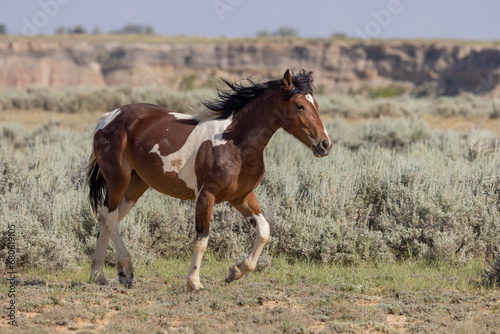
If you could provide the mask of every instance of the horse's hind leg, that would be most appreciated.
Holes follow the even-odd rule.
[[[104,285],[108,283],[104,275],[104,263],[106,250],[114,231],[118,229],[119,215],[119,211],[118,209],[130,182],[131,177],[130,173],[119,169],[115,170],[113,174],[106,176],[105,169],[101,168],[102,173],[106,180],[107,188],[107,194],[103,206],[100,211],[99,216],[100,218],[98,232],[96,247],[93,258],[91,272],[91,280],[95,280],[100,284]]]
[[[110,212],[107,206],[103,206],[99,214],[99,223],[96,246],[95,251],[93,257],[91,270],[90,279],[97,282],[98,284],[105,285],[109,284],[104,275],[104,263],[106,250],[110,240],[111,239],[112,225],[110,222],[118,220],[118,209]]]
[[[111,237],[116,249],[118,256],[117,269],[120,283],[127,288],[131,288],[133,281],[133,268],[130,254],[126,248],[119,232],[119,223],[130,211],[141,196],[150,187],[145,183],[143,182],[135,172],[133,172],[131,178],[130,183],[125,193],[118,209],[118,223],[114,225]]]

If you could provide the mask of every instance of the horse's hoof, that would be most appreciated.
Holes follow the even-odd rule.
[[[106,279],[104,275],[105,274],[101,272],[99,273],[95,272],[91,272],[90,279],[88,281],[97,283],[99,285],[108,285],[109,283]]]
[[[195,283],[188,281],[186,283],[186,292],[188,293],[193,292],[197,292],[204,289],[204,286],[200,283]]]
[[[238,266],[234,265],[228,269],[226,276],[226,282],[229,283],[242,277],[242,274]]]
[[[105,278],[103,274],[101,274],[96,277],[95,275],[93,279],[90,279],[95,282],[99,285],[109,285],[109,283],[106,278]]]
[[[109,282],[103,277],[101,277],[96,280],[96,281],[98,285],[109,285]]]
[[[131,273],[130,277],[127,277],[122,271],[118,273],[119,278],[119,282],[126,288],[128,289],[132,288],[133,282],[133,273]]]

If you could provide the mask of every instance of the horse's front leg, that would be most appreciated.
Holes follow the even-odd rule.
[[[248,195],[244,198],[230,202],[239,211],[240,211],[245,218],[256,227],[256,236],[251,253],[240,263],[229,268],[226,277],[226,282],[230,282],[239,279],[247,273],[253,271],[255,268],[260,255],[270,235],[270,228],[268,223],[261,213],[257,201],[253,192]]]
[[[188,292],[203,289],[203,285],[201,284],[199,276],[201,260],[207,248],[209,233],[209,229],[211,217],[215,200],[214,196],[208,192],[200,192],[195,205],[195,225],[196,229],[193,247],[193,256],[187,277],[186,286],[186,291]]]

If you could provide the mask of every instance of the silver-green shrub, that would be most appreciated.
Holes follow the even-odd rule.
[[[45,110],[63,113],[98,112],[107,112],[125,104],[143,102],[161,105],[177,112],[191,113],[193,109],[198,110],[202,107],[200,97],[205,98],[214,93],[207,89],[199,89],[195,91],[177,91],[139,87],[85,87],[69,88],[60,90],[43,87],[31,87],[29,88],[12,88],[0,90],[0,111],[16,109],[23,110]]]
[[[214,92],[206,88],[198,88],[193,90],[175,91],[158,87],[107,87],[73,87],[62,89],[57,89],[44,87],[10,88],[0,90],[0,110],[45,110],[53,112],[69,113],[92,112],[106,112],[128,103],[146,102],[161,105],[177,112],[190,113],[194,110],[199,110],[203,107],[199,98],[209,98],[214,96]],[[488,98],[466,93],[455,97],[436,96],[423,99],[409,96],[403,96],[392,98],[382,98],[368,99],[358,95],[340,95],[336,96],[316,94],[315,97],[319,104],[321,112],[330,115],[346,118],[375,118],[408,116],[413,117],[424,115],[435,115],[443,117],[452,117],[494,119],[500,117],[500,101],[496,98]]]
[[[265,150],[266,174],[256,193],[263,212],[271,226],[271,237],[265,251],[271,255],[282,253],[294,257],[314,259],[327,263],[351,263],[389,261],[412,258],[451,263],[464,263],[478,257],[493,259],[500,256],[500,215],[498,207],[500,199],[500,155],[497,138],[493,134],[483,131],[460,132],[431,130],[425,122],[414,119],[368,121],[352,127],[340,121],[327,125],[328,130],[336,143],[327,158],[314,158],[311,151],[282,130],[278,132]],[[71,267],[90,259],[94,248],[97,222],[90,209],[82,169],[90,153],[92,129],[82,133],[58,128],[56,124],[49,123],[31,131],[14,124],[0,124],[0,260],[6,261],[7,225],[16,225],[16,259],[18,267],[32,266],[59,269]],[[159,256],[174,257],[190,255],[194,228],[193,219],[193,203],[177,200],[149,190],[121,224],[121,233],[136,262],[150,262]],[[249,251],[255,231],[229,204],[217,204],[214,210],[209,243],[209,249],[217,254],[237,259]],[[107,261],[114,263],[116,256],[113,247],[108,247]]]

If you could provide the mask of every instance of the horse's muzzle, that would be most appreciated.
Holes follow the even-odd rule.
[[[316,145],[312,145],[311,147],[315,156],[318,157],[323,157],[328,155],[330,151],[332,145],[330,141],[326,139],[322,139],[324,140],[320,140]]]

